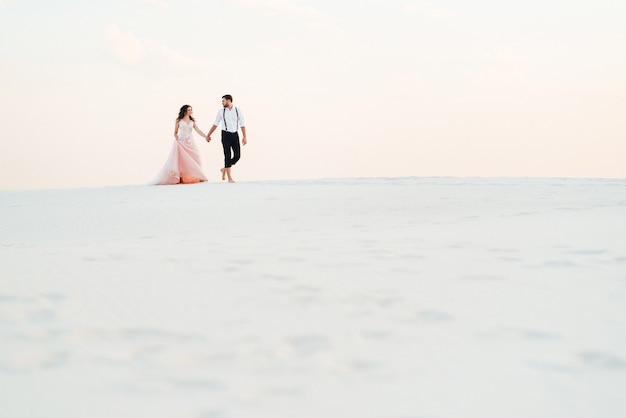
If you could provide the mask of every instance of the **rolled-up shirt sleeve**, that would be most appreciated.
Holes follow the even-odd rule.
[[[221,109],[217,112],[216,117],[214,123],[215,126],[219,126],[219,125],[223,118],[223,112]]]
[[[238,109],[239,113],[239,127],[245,127],[245,121],[243,113],[241,109]]]

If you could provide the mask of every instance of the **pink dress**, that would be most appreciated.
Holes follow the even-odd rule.
[[[186,122],[182,120],[179,123],[178,136],[172,145],[170,154],[166,162],[155,178],[148,184],[157,185],[165,185],[183,183],[194,183],[208,181],[202,170],[199,150],[192,136],[193,122]]]

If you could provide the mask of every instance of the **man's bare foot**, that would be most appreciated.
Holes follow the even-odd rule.
[[[222,181],[226,180],[226,170],[225,168],[221,168],[220,170],[222,174]]]
[[[235,183],[236,182],[232,179],[228,179],[230,180],[227,182],[231,183]]]

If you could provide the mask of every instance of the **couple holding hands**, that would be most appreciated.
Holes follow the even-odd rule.
[[[157,176],[150,184],[159,185],[185,183],[194,183],[208,181],[202,169],[199,150],[192,136],[192,130],[196,130],[198,134],[210,142],[211,136],[221,123],[222,127],[221,137],[224,153],[224,167],[220,170],[222,174],[222,180],[228,179],[229,183],[234,183],[231,173],[231,168],[240,158],[240,145],[238,131],[240,127],[243,135],[242,144],[247,145],[245,122],[241,109],[233,106],[233,99],[231,95],[223,95],[222,100],[222,107],[217,113],[215,121],[207,136],[198,128],[193,117],[193,108],[189,105],[182,106],[176,121],[174,134],[175,138],[170,154],[165,164]]]

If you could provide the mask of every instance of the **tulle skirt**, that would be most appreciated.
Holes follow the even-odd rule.
[[[207,181],[207,177],[204,174],[202,169],[199,151],[194,141],[174,140],[168,159],[157,175],[149,184],[156,185],[166,185],[182,183],[194,183]]]

